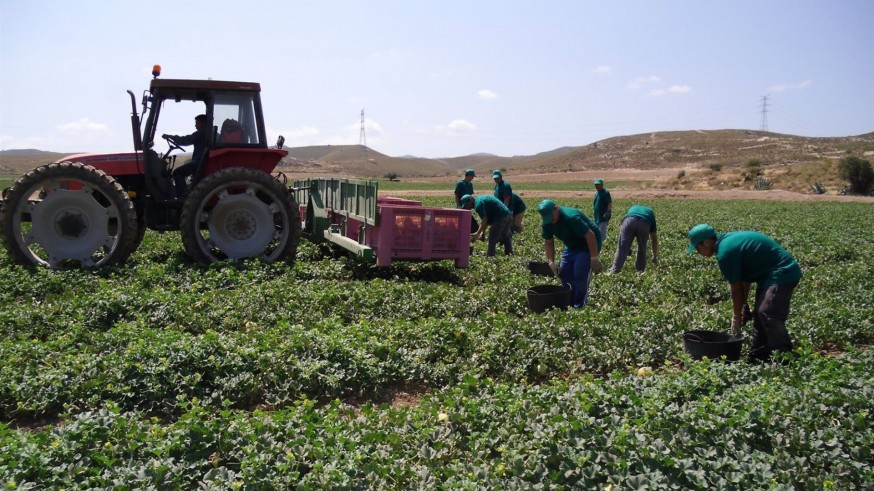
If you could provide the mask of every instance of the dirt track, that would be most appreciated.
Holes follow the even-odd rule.
[[[581,191],[522,191],[519,196],[538,198],[550,197],[559,198],[584,197],[592,198],[594,191],[592,181],[596,178],[602,178],[614,198],[636,198],[649,199],[662,198],[685,199],[730,200],[814,201],[874,202],[874,197],[854,196],[845,196],[833,194],[816,195],[776,189],[763,191],[737,189],[727,190],[630,189],[610,189],[610,182],[627,181],[642,181],[667,182],[676,176],[681,169],[677,168],[643,170],[630,169],[600,170],[546,174],[507,175],[506,179],[510,182],[528,183],[545,182],[579,182]],[[447,182],[447,191],[390,191],[393,196],[439,196],[444,194],[451,195],[454,181],[450,178],[442,177],[437,178],[411,179],[415,181],[432,182]],[[491,189],[492,181],[486,176],[477,178],[474,182],[475,189]]]
[[[758,191],[748,190],[710,191],[683,190],[610,190],[612,197],[617,199],[632,198],[655,199],[659,198],[678,199],[735,200],[805,201],[827,201],[866,202],[874,204],[874,198],[859,196],[821,195],[804,194],[781,190]],[[589,198],[593,197],[593,191],[524,191],[518,194],[523,197],[544,198]],[[379,193],[398,197],[411,196],[430,196],[451,195],[453,190],[448,187],[446,192],[436,191],[394,190],[389,192]]]

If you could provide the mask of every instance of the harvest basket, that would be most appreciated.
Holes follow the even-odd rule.
[[[533,275],[544,276],[553,276],[553,273],[547,262],[535,261],[529,261],[527,264],[527,268]]]
[[[716,331],[702,330],[685,331],[683,335],[684,349],[694,360],[700,360],[705,356],[711,359],[719,359],[724,356],[729,361],[737,361],[740,357],[743,338],[742,337]]]
[[[529,308],[536,313],[541,313],[550,308],[555,308],[566,309],[570,306],[572,297],[570,285],[539,285],[531,287],[527,291],[527,297]]]

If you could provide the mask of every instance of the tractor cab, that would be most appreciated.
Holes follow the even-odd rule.
[[[260,83],[202,80],[160,79],[160,67],[156,66],[149,90],[142,95],[143,123],[141,130],[135,111],[133,116],[135,148],[143,151],[146,190],[158,201],[180,200],[185,196],[177,196],[173,182],[173,170],[190,160],[200,162],[197,172],[192,176],[190,186],[217,171],[229,167],[247,167],[270,173],[287,153],[280,149],[268,149],[260,96]],[[206,115],[207,142],[201,156],[193,154],[193,148],[165,136],[170,135],[186,136],[194,132],[193,123],[195,116]],[[188,157],[182,157],[182,153],[190,153]]]

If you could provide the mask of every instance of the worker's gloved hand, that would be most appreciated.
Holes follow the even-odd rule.
[[[550,261],[548,264],[553,273],[556,277],[560,277],[560,271],[559,267],[554,261]]]
[[[744,304],[741,318],[742,324],[746,324],[748,322],[753,319],[753,314],[748,304]]]
[[[741,316],[733,315],[732,320],[731,327],[732,331],[735,336],[739,336],[741,332],[741,327],[743,323]]]
[[[595,257],[591,257],[591,268],[594,273],[601,273],[603,270],[603,268],[598,257],[594,256]]]
[[[653,264],[656,265],[658,264],[658,256],[656,256],[654,255],[652,259]]]

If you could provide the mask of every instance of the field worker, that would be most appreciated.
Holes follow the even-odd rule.
[[[646,266],[646,245],[648,239],[652,239],[653,264],[658,264],[658,239],[655,212],[650,208],[642,205],[632,205],[621,222],[619,234],[619,242],[610,272],[615,273],[620,272],[631,249],[632,242],[636,240],[637,244],[637,253],[635,265],[636,270],[640,272],[644,271]]]
[[[572,306],[579,309],[587,304],[588,288],[592,272],[600,273],[602,269],[598,256],[602,243],[599,229],[591,220],[578,210],[568,207],[560,207],[552,200],[546,199],[537,206],[542,219],[542,237],[545,241],[544,247],[549,266],[564,284],[570,284],[572,289]],[[564,244],[560,265],[556,267],[555,256],[554,237],[558,237]]]
[[[195,125],[196,131],[189,135],[183,136],[163,134],[161,137],[180,146],[186,146],[193,145],[192,155],[192,159],[174,170],[173,173],[177,197],[181,197],[187,194],[187,188],[186,179],[190,176],[196,175],[204,158],[208,142],[207,123],[207,117],[204,113],[195,117]]]
[[[466,169],[463,179],[457,181],[454,192],[456,204],[456,208],[461,208],[461,198],[466,195],[474,195],[472,180],[476,177],[474,169]]]
[[[527,208],[521,197],[514,193],[511,193],[510,210],[513,216],[511,229],[513,233],[521,233],[523,230],[523,221],[524,213]]]
[[[497,169],[492,172],[492,177],[495,183],[494,190],[494,197],[501,201],[509,210],[511,207],[512,188],[510,183],[503,180],[502,172]]]
[[[466,195],[473,195],[474,193],[472,181],[476,176],[474,169],[467,169],[463,179],[456,182],[455,192],[456,208],[461,208],[461,198]],[[478,230],[479,226],[476,219],[472,215],[471,222],[470,233],[474,233]]]
[[[593,215],[594,221],[598,226],[601,233],[602,241],[606,241],[608,224],[612,214],[612,198],[610,193],[603,185],[603,180],[598,178],[593,181],[596,190],[593,201]]]
[[[752,317],[755,328],[749,361],[769,361],[772,351],[787,352],[792,350],[793,345],[785,326],[789,311],[791,296],[802,276],[800,266],[791,254],[770,237],[755,231],[740,231],[717,234],[709,224],[698,224],[688,231],[690,243],[686,253],[691,254],[696,251],[706,257],[715,256],[722,275],[731,285],[733,311],[731,327],[735,335],[739,335],[741,326]],[[757,285],[753,312],[749,311],[748,300],[750,285],[754,281]]]
[[[475,210],[481,219],[479,228],[472,236],[472,241],[478,240],[483,237],[485,229],[490,226],[487,251],[487,257],[495,256],[496,244],[503,243],[505,255],[512,255],[512,241],[511,226],[512,216],[510,210],[494,196],[485,195],[474,198],[470,195],[464,195],[461,200],[462,208]]]

